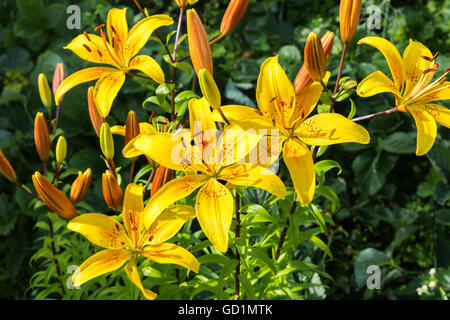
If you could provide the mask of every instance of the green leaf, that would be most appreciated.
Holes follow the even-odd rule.
[[[250,255],[251,256],[259,260],[269,267],[274,274],[276,274],[276,268],[273,259],[269,258],[265,249],[256,247],[253,248],[252,247],[249,253]]]
[[[389,261],[389,256],[382,252],[373,248],[369,248],[360,252],[356,258],[354,265],[354,271],[355,281],[358,288],[362,288],[365,284],[369,275],[367,271],[368,266],[375,265],[379,266]]]
[[[211,254],[207,255],[204,255],[199,258],[198,259],[199,263],[202,264],[214,263],[224,265],[228,264],[230,261],[231,260],[227,257],[223,255],[219,254]]]
[[[356,105],[352,99],[350,99],[351,105],[351,110],[348,116],[348,119],[353,119],[356,113]]]
[[[394,239],[386,250],[386,255],[391,256],[395,248],[399,247],[400,245],[417,231],[418,227],[414,225],[406,225],[397,230],[396,234]]]
[[[383,150],[390,153],[401,154],[410,154],[415,152],[416,148],[416,134],[412,133],[396,132],[380,142],[379,147]]]
[[[339,170],[337,174],[339,175],[342,173],[342,169],[341,165],[337,162],[333,160],[323,160],[314,164],[314,168],[316,172],[318,172],[322,171],[325,173],[326,173],[332,169],[334,168],[338,168]]]
[[[311,241],[318,247],[322,250],[332,259],[333,259],[333,255],[331,251],[327,245],[319,238],[316,236],[312,236],[309,240]]]
[[[450,209],[442,209],[435,212],[436,216],[436,222],[442,224],[446,225],[450,225]]]

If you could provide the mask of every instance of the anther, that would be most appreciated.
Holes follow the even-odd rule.
[[[439,52],[437,52],[433,58],[435,61],[439,55]]]
[[[88,41],[91,42],[91,40],[87,32],[85,31],[84,30],[84,34]]]
[[[102,24],[98,26],[93,30],[96,32],[99,30],[100,30],[105,27],[105,24]]]
[[[435,59],[430,57],[424,56],[422,56],[422,58],[428,61],[432,62],[432,61]]]

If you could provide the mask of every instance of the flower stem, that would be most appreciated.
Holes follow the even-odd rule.
[[[337,95],[336,94],[338,90],[341,77],[344,63],[346,54],[347,53],[348,45],[347,43],[344,43],[339,69],[337,78],[333,95]]]
[[[147,191],[154,177],[156,170],[154,169],[152,169],[151,173],[147,182],[143,190],[143,194],[144,196]]]
[[[240,196],[238,192],[236,192],[235,196],[236,218],[236,224],[235,231],[236,239],[237,241],[240,237],[241,222],[240,217]],[[236,247],[236,258],[238,262],[238,265],[236,266],[235,289],[235,296],[236,294],[238,301],[240,297],[240,282],[239,278],[241,269],[240,254],[237,244]]]
[[[220,107],[217,109],[219,113],[223,119],[227,124],[228,125],[230,125],[230,122],[225,115],[221,109],[221,107]]]
[[[178,24],[176,34],[175,42],[174,46],[173,55],[171,59],[172,63],[176,62],[176,57],[181,30],[181,28],[183,20],[184,12],[184,8],[180,6],[180,10]],[[175,89],[173,89],[171,93],[171,117],[172,121],[175,120]],[[172,65],[171,74],[171,83],[175,83],[176,70],[175,66]]]
[[[60,282],[61,290],[64,297],[66,294],[64,287],[64,283],[61,278],[61,271],[59,265],[59,263],[56,257],[56,249],[54,236],[53,223],[50,217],[49,218],[49,231],[51,239],[51,245],[52,255],[53,261],[56,267],[57,275],[61,283]]]
[[[57,165],[56,171],[53,178],[52,183],[53,185],[57,179],[61,169],[61,165]]]
[[[136,158],[133,158],[131,161],[131,167],[130,171],[129,184],[131,184],[133,182],[135,167],[136,162]]]
[[[295,211],[297,207],[297,200],[296,202],[294,198],[289,214],[286,218],[286,220],[280,238],[277,248],[277,249],[274,256],[274,260],[278,260],[279,256],[280,256],[281,250],[285,240],[289,226],[290,217]]]
[[[398,111],[397,107],[394,107],[394,108],[376,113],[360,117],[352,119],[353,122],[357,122],[374,118],[379,116],[384,115],[390,114],[395,112]]]
[[[56,112],[54,126],[53,125],[53,130],[52,134],[54,135],[56,132],[58,124],[58,122],[60,114],[60,107],[61,103],[60,103],[57,105]]]
[[[34,194],[28,190],[23,185],[18,182],[16,182],[16,185],[28,195],[36,199],[41,201],[40,197]]]

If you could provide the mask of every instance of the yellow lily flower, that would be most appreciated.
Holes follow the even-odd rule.
[[[128,261],[130,261],[124,268],[131,282],[138,287],[147,299],[155,299],[158,294],[143,288],[136,263],[139,255],[155,262],[164,264],[169,263],[176,264],[198,273],[199,263],[190,252],[177,245],[165,242],[174,236],[186,222],[194,218],[195,214],[192,207],[184,205],[177,205],[167,208],[148,226],[143,226],[142,217],[144,207],[143,198],[143,187],[135,184],[129,184],[126,190],[122,217],[125,228],[114,219],[106,215],[95,213],[84,214],[71,220],[67,227],[72,231],[80,233],[93,243],[106,249],[95,254],[82,263],[72,277],[72,282],[76,287],[96,277],[118,269]]]
[[[375,47],[383,54],[387,61],[393,77],[393,81],[380,71],[376,71],[365,78],[357,87],[357,94],[363,97],[369,97],[380,93],[389,92],[395,96],[397,110],[409,113],[413,116],[417,127],[417,137],[416,156],[424,155],[433,147],[437,132],[436,121],[445,127],[450,128],[450,110],[439,105],[430,102],[450,99],[450,82],[445,80],[449,70],[436,80],[430,83],[438,67],[435,61],[437,54],[433,55],[429,49],[419,42],[411,40],[404,52],[402,57],[392,43],[385,39],[378,37],[367,37],[360,40],[357,44],[365,44]]]
[[[312,155],[307,145],[323,146],[349,142],[368,144],[370,140],[369,134],[364,128],[341,115],[334,113],[321,113],[305,119],[313,110],[318,101],[323,90],[322,85],[318,82],[313,82],[309,88],[296,95],[293,85],[278,62],[278,56],[264,60],[257,83],[256,95],[259,111],[248,107],[240,106],[223,106],[222,110],[228,119],[233,122],[229,128],[239,127],[245,130],[266,130],[276,137],[280,146],[279,151],[283,151],[283,159],[288,168],[299,200],[301,204],[307,204],[312,201],[315,190],[315,175]],[[329,77],[329,72],[322,81],[327,82]],[[215,120],[220,121],[219,116],[215,114]],[[256,112],[260,115],[250,116]]]
[[[133,70],[141,71],[160,84],[165,82],[164,74],[158,63],[148,55],[137,55],[146,43],[155,29],[173,24],[171,16],[160,14],[147,17],[139,21],[129,32],[126,17],[126,8],[123,9],[111,9],[108,14],[107,23],[107,34],[110,42],[107,42],[105,33],[102,31],[100,36],[85,33],[76,37],[65,49],[70,49],[81,58],[90,62],[111,65],[115,68],[105,67],[95,67],[82,70],[71,75],[62,82],[55,94],[55,100],[58,105],[61,96],[74,87],[83,83],[99,79],[96,83],[93,94],[94,100],[101,117],[106,118],[109,113],[113,102],[125,80],[125,74]]]
[[[208,102],[204,98],[189,100],[189,111],[191,126],[191,132],[174,134],[162,133],[151,135],[142,134],[125,146],[123,153],[126,158],[133,158],[143,153],[168,169],[187,172],[186,176],[175,179],[162,186],[156,194],[152,196],[144,210],[144,225],[150,225],[165,207],[188,196],[199,188],[195,208],[198,221],[205,234],[215,247],[222,252],[226,252],[228,248],[228,232],[231,224],[234,211],[234,204],[233,197],[227,186],[223,185],[220,181],[226,181],[233,185],[255,187],[265,190],[281,198],[285,197],[286,189],[280,178],[267,169],[256,165],[239,163],[238,159],[245,157],[246,150],[237,150],[245,138],[240,135],[234,136],[230,144],[231,131],[225,130],[220,136],[216,136],[217,131]],[[194,147],[189,143],[194,136]]]

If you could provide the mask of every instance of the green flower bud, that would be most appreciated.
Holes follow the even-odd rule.
[[[199,82],[202,93],[205,98],[211,106],[215,109],[220,108],[221,104],[221,96],[218,88],[211,74],[208,69],[204,68],[199,71]]]
[[[65,159],[67,154],[67,143],[66,139],[62,136],[61,135],[58,139],[56,146],[56,160],[58,165],[62,163]]]
[[[100,129],[100,144],[102,152],[107,159],[113,159],[114,157],[114,145],[112,133],[110,127],[107,123],[103,123]]]

